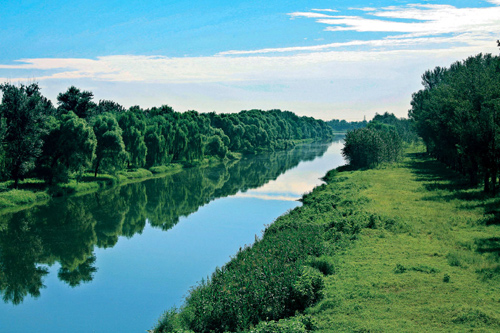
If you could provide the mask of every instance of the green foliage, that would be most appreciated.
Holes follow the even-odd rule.
[[[77,177],[81,177],[84,171],[90,167],[95,155],[97,141],[94,132],[84,119],[78,118],[71,110],[68,113],[61,116],[59,122],[51,116],[52,124],[48,133],[44,138],[43,153],[38,163],[38,174],[47,180],[51,185],[54,178],[59,181],[67,182],[71,174],[76,173]]]
[[[309,260],[308,265],[316,269],[322,273],[324,275],[329,275],[334,274],[335,270],[334,266],[330,260],[327,256],[322,256],[320,257],[314,257]]]
[[[63,114],[67,113],[71,111],[75,113],[78,117],[82,118],[86,118],[91,116],[93,110],[96,106],[92,100],[93,96],[93,93],[88,91],[81,91],[77,88],[75,86],[71,86],[65,93],[58,94],[57,98],[59,106],[58,107],[58,113]]]
[[[366,120],[362,121],[357,121],[349,122],[345,120],[341,120],[333,119],[331,120],[326,122],[332,129],[335,132],[340,133],[344,133],[353,130],[366,127],[368,123]]]
[[[0,112],[0,161],[0,179],[14,179],[16,183],[35,169],[35,175],[46,180],[49,184],[69,181],[80,176],[92,166],[95,175],[102,171],[113,173],[124,168],[148,168],[165,166],[173,162],[189,166],[199,165],[209,160],[239,159],[241,155],[293,148],[296,142],[302,140],[327,140],[332,138],[332,129],[325,122],[308,117],[299,117],[288,111],[272,110],[268,111],[252,110],[229,115],[201,114],[195,111],[177,112],[167,105],[144,110],[135,105],[127,110],[117,103],[109,100],[100,100],[97,105],[93,100],[93,92],[83,91],[73,86],[57,96],[58,104],[57,111],[48,100],[41,95],[37,84],[17,88],[7,83],[0,86],[3,96]]]
[[[19,180],[25,176],[35,168],[35,163],[36,159],[42,152],[41,148],[43,143],[41,138],[45,131],[44,122],[46,114],[50,113],[52,106],[50,102],[40,94],[38,84],[33,84],[26,86],[22,85],[18,87],[7,83],[0,85],[0,89],[3,93],[2,100],[0,107],[0,115],[2,127],[1,133],[3,136],[3,146],[2,153],[4,158],[3,162],[4,168],[2,176],[3,179],[14,179],[16,187]]]
[[[217,270],[208,281],[199,285],[191,291],[180,314],[187,328],[201,332],[214,331],[218,332],[242,330],[263,320],[275,320],[292,315],[297,311],[302,311],[309,305],[321,299],[323,284],[322,275],[319,271],[303,266],[307,257],[321,252],[321,227],[316,225],[302,224],[289,220],[282,223],[277,222],[267,229],[262,240],[257,241],[252,247],[243,249],[227,265]]]
[[[24,190],[13,189],[5,192],[0,192],[0,209],[30,204],[43,201],[46,201],[50,199],[50,197],[47,193],[43,192],[35,192]]]
[[[463,174],[469,176],[470,184],[477,185],[481,176],[484,180],[484,191],[495,193],[498,179],[498,172],[500,165],[500,58],[496,56],[479,54],[460,62],[455,62],[448,68],[437,67],[431,71],[426,71],[422,76],[423,89],[413,94],[412,107],[408,116],[414,121],[417,132],[422,138],[426,145],[428,153]]]
[[[255,328],[249,331],[251,333],[303,333],[310,332],[315,330],[315,325],[313,320],[311,316],[299,316],[289,319],[282,319],[278,321],[268,321],[259,323]]]
[[[146,163],[147,148],[144,135],[146,131],[146,122],[144,114],[135,109],[131,108],[128,112],[122,112],[118,117],[118,121],[119,125],[122,130],[122,136],[125,148],[128,154],[127,161],[127,167],[143,167]]]
[[[107,171],[113,171],[122,168],[124,160],[126,159],[127,155],[121,134],[122,134],[122,131],[113,115],[109,114],[104,114],[96,117],[93,121],[93,128],[97,142],[96,152],[95,153],[96,157],[94,160],[94,173],[96,178],[101,167]]]
[[[335,265],[335,274],[325,276],[324,300],[306,310],[317,321],[318,331],[374,331],[378,332],[423,331],[475,331],[498,332],[500,290],[498,286],[498,242],[500,231],[499,224],[490,218],[488,225],[484,220],[487,213],[496,209],[499,199],[482,194],[481,189],[464,186],[462,177],[456,173],[422,154],[423,147],[414,146],[404,159],[391,167],[356,171],[333,172],[327,178],[328,184],[321,189],[325,203],[313,198],[305,198],[304,205],[315,205],[317,212],[315,220],[326,219],[322,212],[333,204],[336,210],[343,210],[347,221],[354,220],[349,215],[356,212],[358,223],[328,223],[339,226],[328,229],[332,234],[327,238],[341,242],[346,238],[334,235],[337,229],[348,230],[358,225],[364,225],[346,247],[339,248],[330,242],[331,251],[325,253]],[[345,204],[350,204],[351,209],[346,209]]]
[[[374,167],[382,163],[389,163],[397,161],[400,157],[402,150],[402,146],[403,142],[394,125],[389,125],[386,123],[374,120],[368,124],[368,127],[354,130],[348,132],[345,138],[345,145],[342,151],[343,155],[352,167],[357,168],[369,168]],[[394,115],[385,114],[387,118],[391,119]],[[394,122],[404,122],[404,120],[396,120]],[[380,119],[378,115],[373,119]]]

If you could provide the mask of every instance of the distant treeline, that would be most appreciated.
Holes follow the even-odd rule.
[[[234,158],[236,152],[246,154],[283,149],[293,146],[295,140],[312,139],[317,140],[328,139],[333,136],[331,127],[323,121],[308,117],[300,117],[289,111],[272,110],[268,111],[257,110],[243,111],[233,114],[199,113],[195,111],[177,112],[167,105],[145,109],[135,106],[128,109],[112,101],[104,100],[95,103],[91,92],[81,90],[73,86],[57,96],[57,108],[41,94],[38,84],[16,86],[5,82],[0,88],[3,94],[0,111],[0,180],[14,180],[16,187],[19,180],[29,176],[45,179],[48,183],[68,181],[70,177],[78,177],[90,170],[96,175],[100,172],[113,172],[126,168],[149,168],[174,162],[191,163],[208,158]]]
[[[349,122],[345,120],[332,119],[332,120],[326,122],[332,128],[334,132],[338,133],[342,133],[347,132],[347,131],[361,128],[366,127],[367,123],[367,121],[366,120]]]
[[[348,131],[345,138],[345,144],[342,153],[351,167],[359,168],[374,167],[382,163],[388,163],[397,161],[401,154],[404,142],[410,143],[419,140],[409,119],[398,118],[393,114],[387,112],[382,115],[376,114],[374,118],[369,122],[365,128],[361,128]]]
[[[425,143],[428,153],[455,169],[468,176],[472,184],[478,184],[480,178],[484,179],[484,190],[488,192],[496,189],[500,164],[500,58],[496,56],[479,54],[468,58],[463,61],[454,63],[448,68],[437,67],[433,70],[426,71],[422,77],[423,89],[413,94],[409,116],[415,123],[416,130]]]

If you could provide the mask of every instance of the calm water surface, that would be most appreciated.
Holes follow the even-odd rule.
[[[223,266],[243,245],[253,243],[265,226],[288,210],[298,206],[300,196],[322,182],[318,179],[329,170],[344,163],[340,153],[342,142],[336,141],[330,144],[315,144],[288,151],[250,157],[234,163],[205,168],[192,168],[171,176],[128,185],[102,193],[54,200],[49,204],[17,213],[0,216],[0,293],[3,299],[0,303],[0,332],[142,332],[153,327],[161,313],[174,305],[179,306],[190,287],[211,274],[217,266]]]

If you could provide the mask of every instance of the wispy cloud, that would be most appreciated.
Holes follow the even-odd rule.
[[[18,60],[16,65],[0,65],[0,69],[50,70],[50,74],[39,76],[35,79],[42,80],[88,78],[103,81],[176,83],[241,82],[275,80],[317,79],[325,77],[325,73],[343,73],[344,64],[355,64],[372,65],[378,61],[385,61],[393,57],[403,59],[412,55],[436,57],[440,55],[451,55],[457,52],[474,54],[475,50],[483,48],[490,44],[490,40],[484,40],[472,35],[462,35],[437,39],[428,38],[388,40],[356,41],[323,45],[314,48],[308,47],[309,52],[290,55],[275,56],[247,55],[252,51],[242,51],[248,56],[222,56],[171,58],[160,56],[138,56],[128,55],[99,57],[95,59],[59,59],[47,58]],[[424,43],[458,43],[462,38],[474,40],[474,44],[463,45],[454,49],[442,48],[433,48],[417,50],[409,46]],[[357,46],[375,48],[362,51],[326,51],[327,48]],[[375,47],[382,47],[400,45],[407,47],[402,49],[380,50]],[[254,51],[260,53],[290,51],[287,49],[269,49]],[[28,77],[16,77],[9,80],[20,81],[31,79]],[[302,49],[293,47],[294,52]],[[10,78],[0,78],[0,80],[6,80]]]
[[[328,41],[328,33],[335,40],[336,31],[352,31],[352,39],[343,42],[319,42],[315,45],[243,50],[230,50],[210,56],[196,57],[179,57],[124,55],[104,56],[91,59],[75,58],[42,58],[20,59],[10,64],[0,64],[0,81],[33,81],[33,72],[37,73],[36,80],[47,82],[52,86],[77,80],[103,86],[109,82],[108,86],[122,84],[137,87],[169,87],[157,93],[162,102],[166,91],[178,91],[176,97],[181,108],[196,108],[200,110],[228,110],[230,105],[235,110],[252,107],[287,108],[327,119],[332,118],[332,112],[351,113],[350,119],[362,119],[364,110],[401,112],[398,116],[404,116],[412,92],[419,88],[419,75],[424,71],[435,66],[445,66],[452,62],[480,52],[498,52],[495,42],[500,36],[500,0],[494,0],[487,8],[458,8],[453,6],[417,4],[379,8],[351,8],[348,14],[322,9],[290,13],[291,18],[311,20],[318,23],[318,29],[327,30],[320,35]],[[150,91],[144,91],[144,95],[150,96]]]
[[[365,7],[359,8],[355,7],[351,7],[347,9],[352,10],[356,10],[369,12],[370,11],[376,11],[377,9],[378,8],[370,7]]]
[[[335,16],[314,12],[296,12],[288,14],[292,19],[297,17],[310,18],[334,18]]]
[[[231,50],[219,53],[219,55],[242,55],[293,52],[314,52],[331,49],[356,46],[389,47],[398,47],[417,46],[421,48],[432,47],[442,43],[448,48],[452,42],[457,48],[466,45],[477,45],[478,41],[491,40],[496,37],[500,28],[500,6],[495,6],[480,8],[460,8],[450,5],[418,4],[411,4],[404,6],[394,6],[379,8],[366,7],[362,8],[350,8],[350,10],[365,11],[364,16],[356,15],[348,15],[324,14],[311,11],[307,12],[295,12],[287,14],[292,18],[314,19],[319,24],[328,25],[324,30],[330,32],[348,31],[364,33],[376,32],[388,34],[383,38],[368,40],[354,40],[342,43],[331,43],[318,45],[276,48],[269,48],[257,50]],[[500,5],[500,0],[491,0],[490,3]]]
[[[311,9],[311,11],[326,12],[339,12],[338,10],[330,9]]]
[[[403,7],[387,7],[367,13],[368,17],[345,15],[340,15],[327,18],[318,18],[317,22],[323,24],[330,25],[324,30],[331,31],[381,32],[406,33],[411,33],[416,36],[435,35],[454,33],[475,32],[498,32],[500,29],[500,7],[474,8],[459,8],[449,5],[435,5],[411,4]],[[314,18],[307,15],[310,13],[292,13],[290,15],[295,17]],[[400,19],[411,20],[411,22],[397,22],[392,19]]]

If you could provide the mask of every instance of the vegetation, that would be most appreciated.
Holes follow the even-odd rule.
[[[327,145],[321,145],[314,149],[307,147],[297,147],[292,150],[267,154],[266,158],[249,158],[218,164],[211,168],[202,167],[179,170],[180,166],[172,168],[174,174],[109,189],[90,195],[75,196],[61,200],[54,199],[43,205],[36,206],[31,209],[8,213],[4,211],[0,223],[0,293],[5,302],[19,304],[28,296],[37,297],[41,292],[43,281],[49,270],[47,266],[60,263],[58,278],[72,287],[91,281],[96,271],[94,251],[96,247],[104,248],[113,247],[121,235],[129,238],[143,231],[147,223],[162,230],[168,230],[178,223],[181,217],[190,215],[212,200],[261,186],[305,160],[312,160],[326,151]],[[34,196],[41,195],[48,199],[46,192],[33,192],[21,190],[0,192],[0,207],[11,207],[18,202],[29,204],[37,200]],[[71,193],[76,186],[90,186],[91,190],[103,183],[116,181],[116,176],[85,174],[81,178],[98,179],[91,183],[83,181],[78,184],[74,181],[53,187],[55,197],[61,192]],[[151,175],[150,170],[138,169],[134,172],[125,173],[127,177],[142,177]],[[22,180],[18,186],[26,186]]]
[[[279,332],[394,331],[463,331],[473,329],[492,332],[500,330],[498,241],[500,233],[498,206],[500,199],[484,196],[479,188],[470,188],[459,175],[422,154],[422,146],[413,146],[398,163],[382,168],[360,171],[330,171],[325,178],[326,183],[303,197],[303,205],[276,220],[253,246],[243,249],[227,264],[191,291],[183,307],[167,311],[154,330],[158,332],[193,331],[198,332],[221,331]]]
[[[342,151],[343,155],[351,167],[358,168],[368,168],[377,166],[383,163],[391,163],[396,161],[400,158],[404,142],[409,143],[416,142],[418,139],[408,119],[398,119],[392,114],[386,113],[383,115],[376,114],[373,120],[368,123],[366,128],[355,129],[347,132],[345,139],[345,145]]]
[[[332,119],[332,120],[326,122],[332,129],[334,132],[339,133],[345,133],[348,131],[357,129],[362,128],[366,126],[368,122],[366,120],[349,122],[345,120]]]
[[[73,86],[57,97],[58,107],[41,95],[39,85],[17,86],[6,83],[0,86],[2,97],[0,108],[0,181],[13,180],[12,187],[17,188],[20,180],[28,178],[43,179],[48,185],[69,183],[74,180],[81,181],[85,172],[93,172],[95,178],[101,173],[116,174],[120,171],[144,168],[158,170],[172,163],[178,163],[188,166],[199,164],[208,159],[224,160],[247,154],[292,148],[297,140],[324,140],[333,138],[333,131],[325,122],[308,117],[299,117],[288,111],[273,110],[267,111],[255,110],[245,111],[235,114],[201,114],[195,111],[180,113],[165,105],[144,110],[135,105],[127,110],[113,101],[102,100],[97,103],[93,102],[93,94],[88,91],[83,91]]]
[[[422,77],[422,83],[425,88],[413,94],[412,107],[409,113],[410,118],[414,120],[417,132],[424,140],[428,153],[464,175],[468,175],[472,185],[477,185],[481,177],[484,181],[484,191],[496,193],[500,160],[500,57],[496,56],[479,54],[463,61],[454,63],[448,68],[437,67],[424,73]]]

